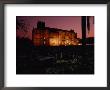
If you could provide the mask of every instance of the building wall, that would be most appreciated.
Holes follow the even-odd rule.
[[[54,32],[50,32],[52,31],[48,29],[40,30],[36,28],[34,28],[33,31],[33,35],[32,36],[33,42],[35,46],[44,46],[42,45],[47,46],[58,46],[62,45],[66,46],[71,45],[78,45],[78,41],[76,33],[74,32],[69,31],[57,30]]]
[[[77,33],[74,32],[74,30],[69,30],[71,31],[65,30],[64,30],[53,28],[45,27],[45,22],[39,21],[37,24],[37,28],[33,28],[32,33],[32,40],[34,45],[37,46],[58,46],[62,45],[66,46],[71,45],[78,45]]]

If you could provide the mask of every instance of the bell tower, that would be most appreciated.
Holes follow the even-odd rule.
[[[37,25],[37,29],[41,30],[45,29],[45,22],[39,21],[38,21]]]

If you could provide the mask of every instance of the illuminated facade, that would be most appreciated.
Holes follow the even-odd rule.
[[[33,28],[32,33],[32,40],[35,46],[63,46],[74,45],[78,45],[77,33],[74,32],[74,30],[69,30],[71,31],[59,29],[55,28],[45,27],[45,23],[40,21],[37,23],[37,28]]]

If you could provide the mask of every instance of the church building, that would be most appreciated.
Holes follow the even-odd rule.
[[[56,28],[52,28],[48,27],[45,26],[45,22],[39,21],[38,20],[37,27],[38,28],[33,28],[32,33],[32,40],[34,45],[37,46],[63,46],[74,45],[78,45],[79,42],[77,37],[77,33],[74,32],[74,30],[64,30]]]

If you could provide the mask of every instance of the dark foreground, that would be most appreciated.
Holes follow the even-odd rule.
[[[84,47],[80,46],[68,46],[52,47],[34,47],[29,50],[27,49],[17,49],[16,62],[16,74],[94,74],[94,46],[92,45],[88,45]]]

